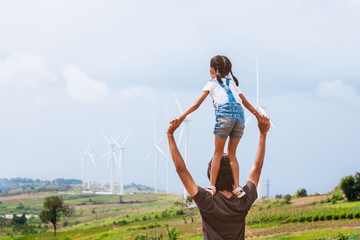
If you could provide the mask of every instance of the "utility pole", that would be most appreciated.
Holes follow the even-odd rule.
[[[267,198],[269,198],[269,194],[270,182],[269,177],[266,182],[267,194]]]

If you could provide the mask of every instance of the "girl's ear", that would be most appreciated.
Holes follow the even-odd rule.
[[[215,79],[216,77],[216,70],[215,72],[214,68],[210,68],[210,72],[212,79]]]

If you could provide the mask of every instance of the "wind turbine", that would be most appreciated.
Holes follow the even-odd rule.
[[[256,66],[256,79],[257,89],[256,104],[255,108],[263,115],[268,116],[265,110],[268,107],[264,106],[260,106],[259,101],[259,85],[258,68],[258,57],[257,55]],[[252,114],[246,119],[245,124],[246,125],[250,122],[254,115]],[[270,121],[271,126],[275,129],[276,129],[275,125]]]
[[[155,118],[154,121],[154,143],[153,147],[150,151],[143,164],[145,164],[154,152],[156,152],[155,169],[155,193],[159,192],[158,191],[158,156],[160,152],[163,156],[167,156],[165,154],[160,147],[159,143],[160,144],[164,136],[164,134],[161,138],[160,141],[156,142],[156,137],[155,122]]]
[[[87,149],[82,152],[79,151],[79,153],[81,156],[82,167],[83,175],[83,179],[82,183],[83,181],[82,187],[85,188],[86,180],[85,181],[86,175],[86,162],[85,164],[87,153],[88,153],[88,149]]]
[[[110,166],[111,170],[110,177],[110,193],[114,194],[114,162],[116,165],[116,160],[115,149],[114,149],[116,145],[115,142],[120,136],[111,139],[112,141],[109,140],[103,132],[102,133],[102,134],[106,141],[109,144],[110,148],[111,149],[102,156],[108,156],[108,161],[110,161]]]
[[[89,159],[88,172],[88,187],[90,190],[91,184],[91,171],[95,165],[94,156],[94,151],[90,150],[87,154]]]
[[[192,121],[188,118],[193,114],[191,113],[186,117],[184,121],[184,125],[182,125],[179,136],[178,143],[177,145],[179,146],[181,141],[184,129],[185,127],[185,153],[184,158],[185,164],[187,164],[188,156],[188,136],[189,122]],[[175,92],[173,94],[176,102],[178,106],[180,113],[183,114],[183,111],[176,95]],[[184,199],[188,198],[187,197],[187,192],[184,186]]]
[[[167,147],[166,158],[166,171],[167,169],[166,176],[166,193],[168,194],[170,193],[169,188],[170,169],[170,158],[169,147]],[[166,102],[165,100],[166,105],[165,118],[165,125],[166,123],[165,129],[167,129],[168,119],[168,93],[166,96]]]
[[[122,143],[123,144],[119,144],[116,140],[112,139],[115,144],[119,149],[118,169],[118,175],[120,175],[120,195],[123,195],[123,185],[124,167],[124,152],[125,148],[124,146],[127,140],[131,133],[130,131],[129,133],[125,139]]]

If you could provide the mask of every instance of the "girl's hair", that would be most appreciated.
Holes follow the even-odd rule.
[[[225,56],[217,55],[212,58],[210,62],[210,68],[214,68],[214,69],[216,72],[216,79],[217,79],[219,83],[223,83],[222,79],[220,78],[225,77],[230,73],[235,82],[238,87],[239,83],[236,77],[233,75],[232,70],[232,65],[229,59]]]

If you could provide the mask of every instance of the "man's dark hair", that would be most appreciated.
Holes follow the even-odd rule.
[[[234,181],[233,180],[233,176],[228,157],[227,157],[225,153],[222,158],[220,163],[220,167],[219,172],[217,177],[215,186],[217,191],[219,191],[226,190],[231,192],[233,189],[233,185]],[[207,175],[210,180],[210,177],[212,158],[208,165]]]

